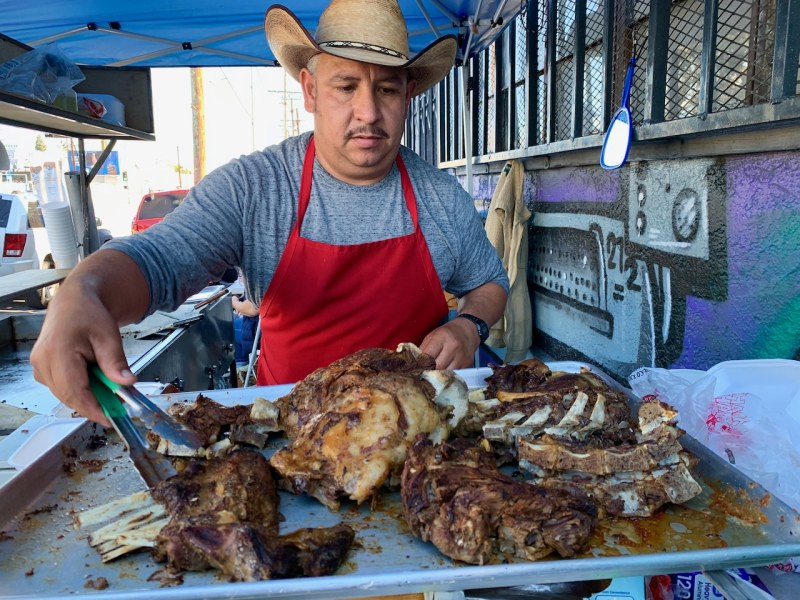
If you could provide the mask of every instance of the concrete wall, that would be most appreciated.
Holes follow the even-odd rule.
[[[528,277],[535,317],[534,343],[559,360],[587,360],[622,378],[641,365],[706,369],[724,360],[754,358],[800,358],[800,152],[792,151],[710,158],[640,161],[610,172],[593,165],[527,171],[524,197],[534,214],[530,229]],[[476,204],[487,209],[498,175],[474,175]]]

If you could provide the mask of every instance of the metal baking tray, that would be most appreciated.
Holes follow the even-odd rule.
[[[184,573],[182,586],[163,587],[147,578],[161,567],[144,551],[104,565],[86,540],[87,532],[73,528],[71,514],[144,488],[117,439],[110,437],[107,446],[91,451],[95,426],[87,422],[0,488],[0,598],[60,598],[84,593],[95,599],[113,599],[252,598],[347,598],[429,591],[451,591],[610,578],[614,577],[766,565],[800,553],[800,515],[687,435],[682,443],[700,458],[696,471],[705,491],[685,507],[670,508],[657,520],[626,520],[629,531],[609,529],[583,557],[479,566],[459,564],[442,555],[435,547],[412,536],[404,522],[398,493],[384,493],[374,507],[346,504],[335,514],[314,500],[280,492],[283,533],[310,525],[327,526],[344,520],[355,528],[357,543],[339,572],[333,576],[231,584],[212,572]],[[250,403],[258,396],[273,399],[285,393],[291,386],[273,386],[203,392],[222,404]],[[81,462],[76,472],[66,475],[63,467],[70,449],[76,450],[80,459],[106,461],[95,473]],[[618,388],[622,388],[590,364],[550,363],[551,370],[576,371],[586,366]],[[469,369],[458,372],[473,386],[481,386],[490,369]],[[195,399],[196,393],[154,397],[161,405]],[[110,584],[103,590],[88,588],[102,576]]]

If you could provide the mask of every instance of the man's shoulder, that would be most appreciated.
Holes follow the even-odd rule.
[[[271,164],[275,167],[284,166],[294,169],[297,164],[302,163],[311,133],[303,133],[256,151],[232,159],[226,166],[233,169],[240,168],[249,169],[256,165]]]
[[[265,156],[268,160],[290,165],[294,166],[298,163],[302,164],[303,159],[311,136],[311,132],[307,132],[302,134],[288,138],[276,144],[267,147],[263,150],[253,154]]]

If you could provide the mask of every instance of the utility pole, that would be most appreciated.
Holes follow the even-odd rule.
[[[194,182],[196,185],[205,174],[205,164],[206,160],[205,151],[205,125],[203,81],[201,68],[195,66],[191,71],[192,97],[193,131],[194,165]]]

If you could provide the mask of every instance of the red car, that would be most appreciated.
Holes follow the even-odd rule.
[[[140,202],[139,206],[132,222],[131,229],[132,233],[140,232],[157,223],[163,220],[166,215],[170,213],[183,201],[189,190],[175,190],[152,192],[145,195]]]

